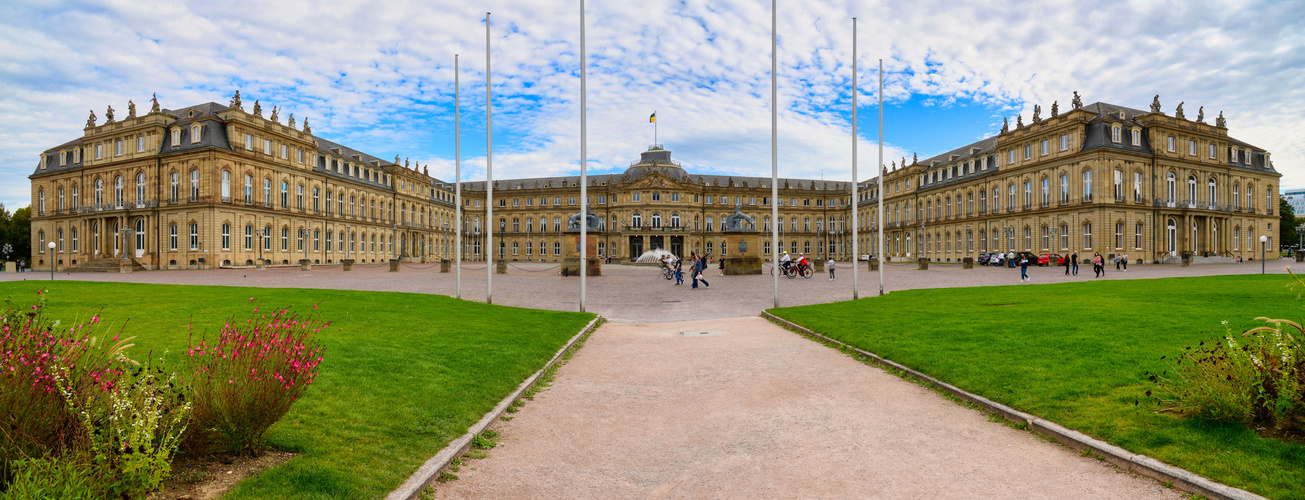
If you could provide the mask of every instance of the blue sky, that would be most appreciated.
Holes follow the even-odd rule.
[[[0,201],[11,209],[30,203],[30,175],[41,151],[80,136],[89,109],[101,117],[109,104],[125,117],[128,99],[146,107],[153,91],[166,109],[227,100],[239,88],[249,109],[254,100],[312,122],[314,133],[383,158],[410,157],[444,180],[453,180],[453,54],[461,54],[463,180],[485,178],[485,11],[492,12],[495,178],[576,174],[579,162],[579,6],[577,0],[401,1],[377,3],[308,0],[211,2],[157,1],[59,2],[11,0],[0,5],[0,158]],[[875,91],[878,58],[885,62],[885,162],[946,151],[998,132],[1003,117],[1030,116],[1033,104],[1067,103],[1075,90],[1088,102],[1103,101],[1144,109],[1157,93],[1167,114],[1183,101],[1189,117],[1204,105],[1208,121],[1223,110],[1233,136],[1271,151],[1286,188],[1305,184],[1305,3],[1244,1],[1006,2],[788,0],[779,4],[780,175],[847,180],[851,175],[851,17],[859,18],[860,179],[873,174],[877,142]],[[641,3],[590,1],[587,9],[589,159],[594,173],[620,172],[653,140],[648,114],[658,112],[659,139],[693,172],[766,176],[770,170],[770,2],[763,1],[649,0]]]

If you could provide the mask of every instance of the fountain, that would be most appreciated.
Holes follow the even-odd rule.
[[[659,263],[663,260],[665,256],[674,255],[670,252],[657,247],[643,253],[636,259],[636,263]]]

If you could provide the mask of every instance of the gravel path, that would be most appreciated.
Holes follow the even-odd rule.
[[[1033,434],[988,421],[978,412],[953,404],[920,386],[894,377],[755,317],[647,324],[606,323],[557,375],[556,383],[500,427],[502,445],[490,451],[490,458],[468,461],[455,481],[438,486],[436,498],[848,498],[1179,498],[1176,492],[1036,438]],[[721,335],[686,337],[679,333],[688,330],[721,330]]]

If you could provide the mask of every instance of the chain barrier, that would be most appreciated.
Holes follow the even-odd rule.
[[[533,270],[520,267],[514,264],[508,264],[508,266],[517,269],[528,272],[534,272],[538,273],[547,272],[561,267],[560,264],[548,267],[543,269],[537,270]]]
[[[425,270],[433,269],[440,266],[440,264],[435,264],[425,267],[414,266],[406,263],[402,263],[401,266],[408,269],[424,271]]]

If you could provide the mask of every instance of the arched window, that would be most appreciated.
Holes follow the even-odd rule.
[[[79,188],[77,184],[73,184],[71,188],[71,197],[70,201],[73,208],[79,207],[80,203],[79,192]]]
[[[200,181],[199,172],[196,168],[190,171],[190,197],[191,201],[197,201],[199,196],[200,188]]]
[[[1089,250],[1093,248],[1092,235],[1092,225],[1090,221],[1085,221],[1082,225],[1083,244],[1084,248]]]
[[[1248,182],[1247,186],[1245,187],[1246,203],[1246,209],[1253,211],[1254,210],[1253,195],[1254,189],[1253,184]],[[1252,228],[1247,228],[1248,235]],[[1248,244],[1248,250],[1250,247]]]
[[[642,215],[638,212],[634,212],[631,217],[631,226],[637,228],[642,226]],[[707,230],[710,231],[710,229]]]
[[[1166,174],[1166,191],[1168,204],[1172,207],[1176,197],[1176,176],[1172,171]]]
[[[57,191],[58,195],[58,202],[57,209],[60,211],[64,210],[65,206],[64,187],[60,186]]]
[[[1050,201],[1049,194],[1049,179],[1044,176],[1041,180],[1040,202],[1043,207],[1048,206]]]
[[[104,188],[102,179],[96,178],[94,185],[94,196],[95,204],[103,204],[103,192]]]
[[[114,182],[114,194],[113,203],[122,203],[124,200],[124,179],[120,176],[116,176]]]
[[[252,192],[253,186],[253,176],[247,173],[244,177],[245,180],[244,185],[244,200],[246,204],[252,204],[253,200]],[[329,193],[328,195],[328,202],[329,200]]]
[[[137,218],[135,224],[135,230],[134,228],[135,235],[136,251],[142,251],[145,249],[145,241],[146,237],[145,222],[145,218]]]
[[[1274,199],[1272,186],[1268,186],[1265,191],[1266,201],[1266,208],[1268,213],[1272,215],[1274,207],[1273,200]]]
[[[1212,205],[1217,203],[1217,182],[1215,178],[1211,177],[1208,181],[1208,202]]]
[[[1232,187],[1232,202],[1234,209],[1240,208],[1240,199],[1239,184],[1234,183]]]
[[[1190,175],[1188,181],[1189,189],[1189,193],[1188,204],[1194,204],[1197,198],[1197,180],[1195,175]]]
[[[227,170],[223,170],[221,174],[221,195],[224,201],[230,201],[231,193],[231,172]]]
[[[45,211],[45,193],[43,188],[38,190],[38,214],[43,215]]]
[[[652,227],[656,228],[661,226],[661,217],[659,213],[653,213],[651,216],[651,223]]]
[[[136,178],[136,202],[144,202],[146,198],[146,177],[144,173],[137,173]]]
[[[283,180],[280,184],[280,200],[281,208],[288,208],[288,182]]]
[[[1177,255],[1177,224],[1174,218],[1168,218],[1166,226],[1167,232],[1167,236],[1166,240],[1167,244],[1166,250],[1171,255]]]
[[[676,228],[680,227],[680,215],[677,213],[673,213],[670,218],[671,226]],[[769,226],[768,221],[770,219],[767,219],[767,227]]]
[[[262,199],[265,206],[271,206],[272,202],[272,191],[271,182],[272,182],[270,178],[265,178],[263,182],[263,197]],[[341,210],[341,215],[343,215],[343,210]]]

